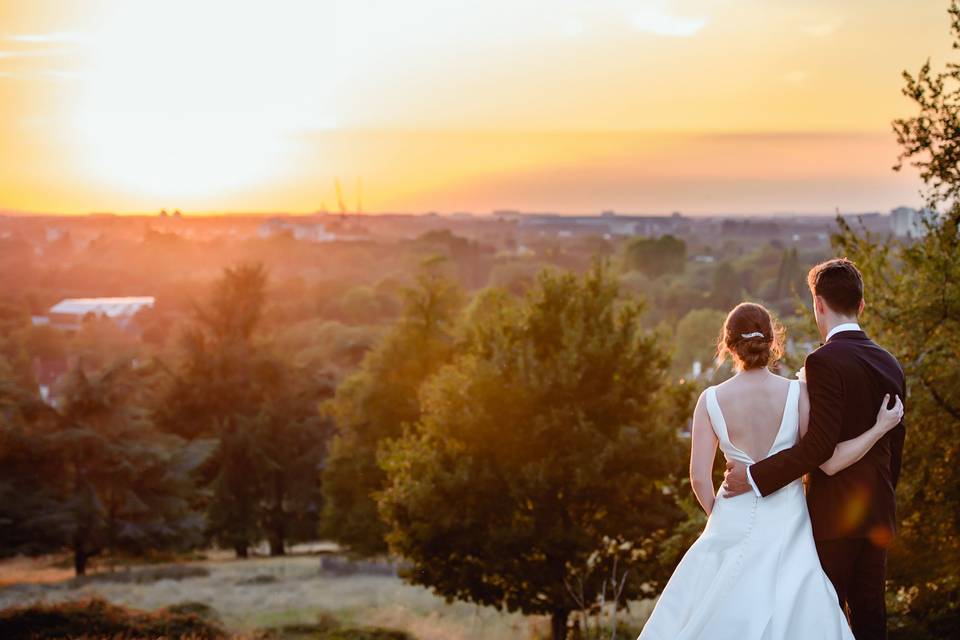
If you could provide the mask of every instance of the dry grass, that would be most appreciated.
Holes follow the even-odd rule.
[[[297,624],[312,624],[327,616],[349,625],[386,627],[408,631],[419,640],[529,640],[544,635],[545,621],[465,603],[448,603],[421,587],[408,585],[391,575],[335,575],[320,570],[320,557],[299,555],[279,558],[221,559],[126,569],[144,575],[117,575],[115,581],[102,574],[92,579],[72,580],[46,566],[51,560],[34,562],[33,573],[27,560],[0,563],[0,574],[7,586],[0,589],[0,609],[38,602],[58,603],[82,598],[101,597],[113,603],[144,610],[155,610],[188,601],[210,606],[231,631],[242,633]],[[634,620],[644,618],[650,607],[643,603],[634,607]],[[8,574],[8,565],[16,569]]]

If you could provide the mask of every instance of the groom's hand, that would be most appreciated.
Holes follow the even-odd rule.
[[[722,486],[722,497],[729,498],[744,494],[753,491],[748,481],[746,471],[746,466],[742,463],[734,461],[729,461],[726,466],[725,479]]]

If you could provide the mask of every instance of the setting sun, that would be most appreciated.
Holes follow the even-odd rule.
[[[295,169],[302,143],[297,134],[335,127],[334,52],[328,41],[317,36],[329,17],[320,4],[302,2],[297,12],[251,10],[232,2],[182,2],[157,4],[119,3],[108,10],[94,32],[79,40],[85,61],[77,73],[78,99],[72,115],[78,160],[93,178],[136,193],[172,198],[222,193],[243,188],[253,188]]]
[[[754,0],[607,0],[589,3],[492,0],[488,2],[413,1],[151,2],[0,2],[0,208],[34,211],[154,211],[167,206],[199,211],[244,210],[310,212],[335,203],[334,181],[363,182],[368,211],[476,210],[517,207],[572,213],[612,208],[631,211],[742,212],[863,210],[915,203],[914,177],[889,172],[897,151],[888,125],[904,105],[897,89],[905,62],[949,53],[939,1],[903,4],[808,2],[787,6]],[[832,168],[826,180],[817,173],[824,165]]]

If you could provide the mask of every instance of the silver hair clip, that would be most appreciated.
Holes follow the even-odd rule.
[[[764,334],[760,332],[753,332],[751,333],[747,333],[741,334],[741,338],[747,339],[757,337],[764,337]]]

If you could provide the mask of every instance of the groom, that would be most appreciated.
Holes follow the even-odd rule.
[[[858,436],[873,425],[884,395],[905,397],[905,378],[897,359],[869,339],[856,322],[864,307],[862,276],[852,261],[836,258],[815,266],[808,275],[817,325],[825,344],[807,357],[804,367],[811,404],[808,433],[797,445],[747,467],[740,463],[729,463],[724,486],[726,498],[753,491],[759,496],[767,496],[809,472],[807,500],[816,543],[822,566],[835,587],[842,607],[848,607],[853,632],[857,640],[886,639],[885,577],[887,548],[895,531],[895,489],[900,473],[905,427],[902,422],[880,440],[860,461],[830,477],[818,468],[832,455],[837,443]]]

